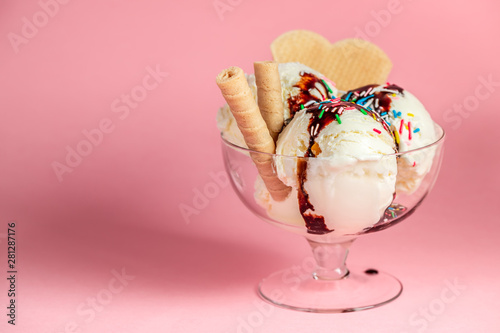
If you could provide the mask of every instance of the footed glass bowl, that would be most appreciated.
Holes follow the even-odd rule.
[[[402,153],[377,155],[359,160],[348,158],[295,157],[261,153],[234,145],[222,137],[222,151],[226,169],[234,189],[245,206],[261,219],[281,228],[305,237],[311,247],[313,255],[309,262],[272,274],[260,282],[258,290],[262,298],[280,307],[309,312],[348,312],[369,309],[385,304],[397,298],[402,293],[402,284],[393,276],[370,267],[347,269],[346,262],[349,247],[356,238],[362,235],[382,230],[401,222],[411,215],[422,202],[433,186],[438,174],[442,158],[445,133],[440,126],[435,125],[436,141],[424,147]]]

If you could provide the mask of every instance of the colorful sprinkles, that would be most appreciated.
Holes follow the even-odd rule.
[[[339,125],[340,123],[341,125],[341,120],[338,114],[335,114],[336,119]]]
[[[372,95],[367,96],[362,98],[356,102],[357,104],[362,105],[360,104],[364,104],[366,103],[365,101],[370,98],[374,97],[373,93]]]
[[[330,94],[333,94],[333,92],[329,86],[325,81],[323,78],[322,80],[321,80],[324,85],[327,89]]]
[[[358,110],[363,114],[369,116],[379,123],[381,123],[385,130],[391,133],[390,124],[388,121],[387,112],[383,112],[383,116],[374,111],[369,107],[364,107],[360,104],[347,101],[339,97],[340,98],[333,98],[322,101],[315,101],[311,100],[304,104],[300,104],[300,110],[313,108],[311,112],[317,111],[316,116],[318,120],[323,119],[326,115],[326,113],[332,113],[332,114],[339,125],[342,124],[341,116],[345,111],[354,110]],[[315,136],[319,131],[319,124],[310,128],[311,136]],[[392,135],[394,135],[398,144],[399,144],[399,136],[396,129]],[[356,97],[359,93],[355,92],[351,92],[347,95]],[[382,134],[382,131],[376,128],[372,130],[378,134]],[[368,97],[373,96],[373,94],[359,99],[361,101]],[[341,105],[333,105],[331,104],[339,103]],[[363,91],[363,95],[367,95],[367,93]]]
[[[351,102],[355,103],[358,97],[359,97],[359,93],[356,91],[355,93],[354,91],[354,96]]]
[[[397,131],[394,131],[394,135],[396,140],[396,142],[399,146],[400,141],[399,134]]]

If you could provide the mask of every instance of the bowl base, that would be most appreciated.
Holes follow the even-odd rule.
[[[274,273],[261,281],[258,288],[260,296],[265,300],[277,306],[304,312],[331,313],[339,313],[366,310],[386,304],[397,298],[402,293],[402,285],[400,281],[392,276],[372,268],[355,268],[349,270],[349,274],[340,280],[321,280],[313,278],[313,274],[302,274],[293,269],[288,269]]]

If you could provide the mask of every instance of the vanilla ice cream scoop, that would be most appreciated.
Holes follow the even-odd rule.
[[[283,202],[274,202],[265,192],[265,188],[257,185],[256,197],[267,210],[270,217],[276,220],[299,225],[306,225],[309,233],[320,234],[332,232],[339,235],[350,235],[358,233],[378,222],[386,209],[392,202],[394,196],[397,170],[396,151],[395,142],[389,127],[379,115],[356,104],[343,101],[338,99],[317,103],[296,113],[290,124],[286,126],[278,139],[276,153],[283,156],[277,156],[275,160],[278,177],[293,189],[291,195]],[[306,157],[297,159],[288,156]]]
[[[437,136],[433,121],[424,106],[413,94],[394,84],[369,85],[350,91],[343,95],[342,99],[356,103],[374,111],[388,123],[394,135],[398,147],[398,151],[402,153],[429,145],[437,140]],[[423,178],[430,170],[435,150],[429,149],[403,155],[398,161],[398,172],[397,191],[404,193],[411,193],[418,188]]]
[[[314,102],[318,102],[336,97],[338,93],[334,83],[329,80],[320,73],[306,66],[299,63],[283,63],[278,66],[282,90],[282,100],[284,108],[284,124],[288,124],[295,114],[301,109],[301,105],[306,107]],[[225,139],[241,147],[247,147],[242,135],[230,110],[227,104],[218,110],[217,119],[217,125]],[[257,100],[257,90],[254,75],[247,75],[247,80],[249,85],[256,100]]]

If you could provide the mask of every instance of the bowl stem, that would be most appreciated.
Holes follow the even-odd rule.
[[[316,262],[316,267],[312,277],[317,280],[339,280],[344,278],[349,275],[349,271],[346,265],[346,261],[349,249],[354,240],[352,239],[346,241],[331,243],[322,243],[307,239],[311,247],[314,258]]]

